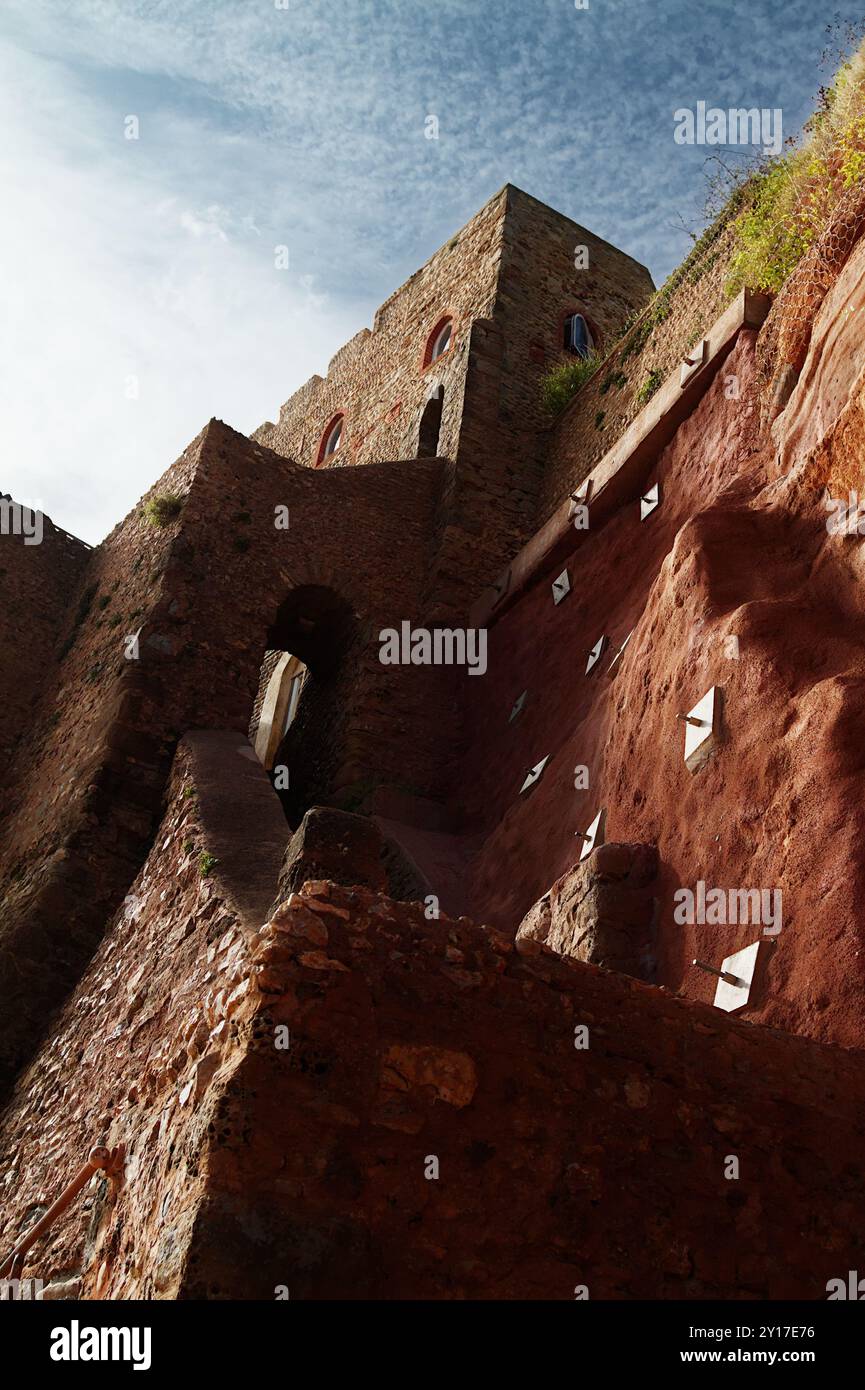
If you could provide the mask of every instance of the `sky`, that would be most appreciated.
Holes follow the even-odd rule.
[[[516,184],[647,264],[658,285],[684,256],[701,224],[708,147],[674,142],[674,110],[708,106],[782,108],[785,135],[800,128],[827,73],[819,67],[831,20],[865,18],[865,0],[734,0],[153,0],[3,0],[0,12],[0,278],[0,490],[45,511],[58,525],[95,544],[120,520],[214,415],[246,434],[278,414],[279,405],[373,317],[375,308],[507,181]]]

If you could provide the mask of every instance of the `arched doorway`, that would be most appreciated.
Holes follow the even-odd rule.
[[[274,765],[277,750],[296,716],[302,687],[308,669],[299,659],[289,652],[280,652],[265,693],[254,744],[256,754],[266,770],[271,771]]]
[[[439,385],[426,403],[420,420],[417,451],[417,457],[438,457],[439,440],[443,409],[444,395],[444,385]]]
[[[295,827],[311,804],[325,804],[333,794],[335,778],[346,759],[345,740],[360,642],[357,617],[348,602],[325,585],[303,585],[291,591],[279,608],[267,635],[267,650],[259,687],[260,715],[252,736],[256,754],[271,775],[290,826]]]

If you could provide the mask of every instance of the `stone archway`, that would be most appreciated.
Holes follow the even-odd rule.
[[[417,457],[438,457],[439,440],[443,409],[444,397],[444,387],[439,385],[428,400],[421,417],[419,428],[417,451]]]
[[[300,694],[307,670],[303,662],[289,652],[281,652],[266,688],[254,744],[256,754],[266,770],[270,771],[273,767],[277,750],[296,715]]]
[[[258,758],[271,775],[288,821],[294,828],[310,806],[330,801],[347,758],[346,737],[354,715],[358,662],[360,658],[358,618],[348,601],[326,584],[302,584],[291,590],[279,607],[267,632],[266,648],[250,735]]]

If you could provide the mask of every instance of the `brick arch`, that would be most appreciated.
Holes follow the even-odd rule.
[[[437,364],[454,352],[457,342],[458,316],[454,310],[449,309],[439,314],[432,327],[428,332],[425,340],[421,364],[421,369],[425,370],[433,365],[432,354],[433,348],[439,335],[447,323],[451,323],[452,327],[451,340],[445,353],[435,360]]]
[[[346,434],[346,412],[338,409],[330,418],[320,437],[316,458],[315,466],[320,467],[325,461],[325,451],[328,441],[337,425],[341,424],[342,432],[340,448],[344,447],[347,441]]]
[[[331,804],[338,789],[347,779],[350,742],[358,717],[357,687],[369,635],[366,626],[345,594],[351,589],[322,582],[327,576],[317,575],[312,582],[291,583],[272,612],[272,620],[266,632],[266,644],[257,700],[265,726],[269,714],[272,726],[256,729],[256,751],[266,746],[267,760],[288,823],[295,828],[312,805]],[[285,725],[284,677],[304,672],[290,723]],[[281,726],[273,729],[274,718]]]
[[[348,528],[348,513],[344,516],[336,508],[315,513],[316,523],[328,528],[328,537],[332,542],[330,555],[324,554],[321,532],[316,532],[308,548],[300,542],[295,542],[291,565],[280,568],[277,576],[272,576],[264,598],[265,633],[276,623],[278,612],[291,596],[302,590],[326,589],[351,606],[357,617],[364,617],[381,602],[380,588],[381,576],[379,572],[366,573],[343,562],[339,552],[346,542],[344,527]]]
[[[319,584],[303,584],[293,587],[280,605],[273,623],[268,631],[268,649],[290,652],[304,664],[314,676],[329,674],[335,667],[342,652],[357,626],[357,615],[349,602],[330,586]]]

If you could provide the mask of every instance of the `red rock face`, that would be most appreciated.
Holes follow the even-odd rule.
[[[854,448],[861,460],[861,384],[852,389],[849,365],[841,381],[833,363],[845,360],[836,303],[824,306],[798,398],[789,407],[790,436],[781,435],[782,477],[769,446],[761,448],[756,398],[752,390],[754,334],[745,332],[702,403],[657,462],[663,504],[643,523],[636,502],[587,539],[569,563],[572,593],[556,607],[551,598],[552,571],[491,631],[489,687],[473,710],[467,814],[490,831],[475,865],[471,912],[512,931],[528,908],[576,858],[574,837],[605,807],[608,839],[657,843],[660,859],[659,982],[708,1000],[714,985],[689,967],[695,955],[714,964],[761,935],[761,925],[681,925],[674,921],[674,892],[682,886],[781,890],[784,927],[770,942],[771,966],[747,1016],[795,1031],[847,1044],[865,1044],[865,952],[863,948],[863,758],[860,733],[865,706],[865,663],[861,649],[863,553],[855,540],[827,535],[823,487],[848,489]],[[693,776],[684,765],[682,715],[714,684],[724,690],[724,737],[705,767]],[[585,652],[606,632],[613,651],[633,631],[615,679],[584,676]],[[526,768],[552,754],[540,784],[522,798],[518,794]],[[510,708],[523,687],[530,691],[522,715],[508,725]],[[825,395],[824,425],[802,429],[808,402],[817,418]],[[590,789],[574,790],[577,764],[589,767]],[[862,336],[846,316],[848,352]],[[833,343],[820,368],[824,331]],[[846,275],[858,286],[857,265],[852,261]],[[728,399],[734,377],[740,398]]]

